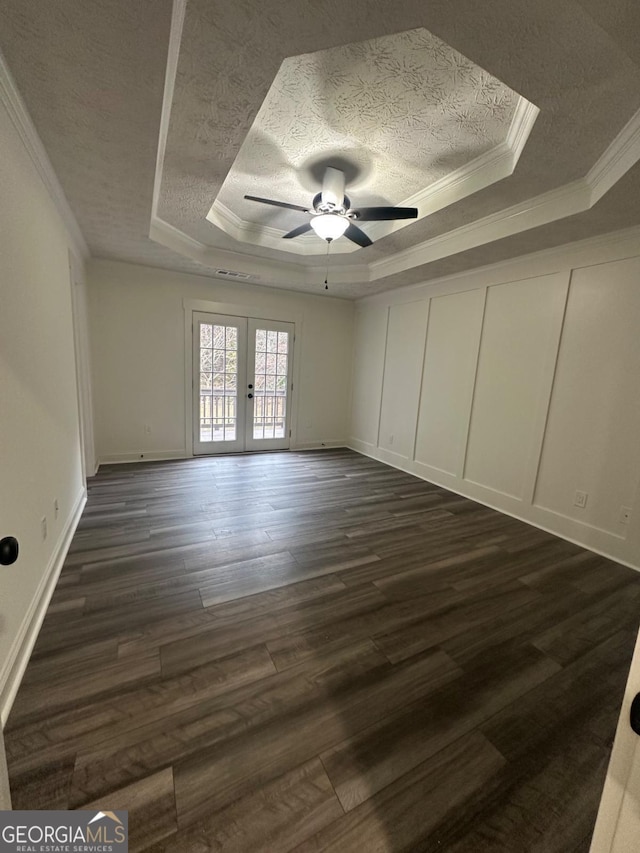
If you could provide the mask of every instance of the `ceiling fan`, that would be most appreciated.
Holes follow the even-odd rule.
[[[321,192],[315,196],[310,208],[279,201],[247,195],[243,196],[247,200],[298,211],[308,214],[312,217],[310,221],[303,224],[284,235],[284,239],[294,238],[313,230],[319,236],[329,242],[343,235],[361,247],[371,246],[372,240],[354,223],[386,220],[417,219],[418,209],[413,207],[398,207],[386,206],[351,208],[349,198],[344,194],[345,184],[345,176],[341,170],[328,166],[325,171]]]

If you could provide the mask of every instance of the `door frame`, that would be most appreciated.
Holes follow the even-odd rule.
[[[192,361],[194,371],[192,379],[192,403],[193,407],[192,416],[193,433],[192,438],[193,454],[199,456],[243,452],[245,448],[246,436],[246,421],[248,414],[245,398],[246,392],[244,378],[247,374],[247,319],[236,315],[209,314],[205,312],[192,312],[192,339],[193,352]],[[236,414],[235,439],[217,443],[216,451],[203,449],[204,442],[198,440],[200,425],[198,414],[201,403],[196,388],[196,379],[199,375],[198,364],[201,352],[200,335],[201,324],[224,325],[237,330],[236,401]]]
[[[250,318],[269,321],[280,321],[293,323],[295,328],[295,340],[293,350],[293,367],[292,378],[293,388],[290,399],[290,422],[291,438],[289,448],[296,449],[299,426],[298,421],[298,406],[300,382],[300,368],[301,360],[299,356],[302,347],[304,327],[302,313],[284,308],[266,306],[258,307],[254,304],[244,304],[217,302],[205,300],[184,298],[183,302],[184,322],[184,348],[185,378],[184,382],[185,394],[184,404],[185,418],[185,448],[187,457],[194,457],[193,446],[193,401],[194,397],[193,376],[193,350],[192,333],[193,313],[208,313]]]
[[[590,853],[609,853],[609,851],[626,849],[624,836],[617,838],[618,827],[623,814],[623,807],[632,808],[625,797],[634,764],[640,760],[640,738],[632,731],[629,720],[631,704],[633,699],[640,689],[640,631],[637,637],[620,713],[616,732],[599,807],[590,849]]]
[[[255,438],[254,434],[255,412],[255,406],[259,396],[257,387],[253,389],[253,396],[246,407],[245,436],[245,451],[253,452],[283,449],[289,449],[291,444],[291,405],[293,394],[293,375],[295,364],[294,348],[295,340],[295,324],[286,321],[261,318],[247,318],[247,378],[251,383],[257,382],[256,367],[256,333],[259,328],[266,326],[268,331],[287,332],[290,336],[290,340],[287,355],[287,385],[285,395],[284,437],[280,438]],[[245,388],[245,394],[249,397],[249,389],[248,384]],[[268,395],[263,391],[263,396],[268,400]]]

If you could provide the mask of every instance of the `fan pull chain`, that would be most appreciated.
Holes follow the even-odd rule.
[[[328,246],[327,248],[326,267],[326,272],[324,284],[325,284],[325,290],[328,290],[328,278],[329,262],[329,258],[330,246],[333,238],[326,238]]]

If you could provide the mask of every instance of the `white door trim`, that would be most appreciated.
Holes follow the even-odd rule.
[[[185,428],[185,448],[187,457],[194,457],[193,440],[193,370],[192,317],[194,312],[199,312],[237,316],[249,318],[289,322],[295,325],[295,342],[292,380],[295,387],[291,400],[291,417],[290,424],[291,434],[290,449],[296,448],[299,428],[298,405],[299,400],[301,355],[304,344],[304,325],[302,312],[283,309],[267,305],[261,306],[237,304],[185,298],[183,302],[184,322],[184,394]]]
[[[591,845],[589,853],[620,853],[624,850],[637,849],[637,838],[633,842],[633,848],[625,846],[625,839],[619,835],[618,830],[622,818],[628,786],[634,765],[640,758],[640,739],[631,729],[629,717],[632,700],[640,690],[640,632],[637,638],[629,675],[623,700],[616,733]],[[631,807],[626,800],[626,809]]]

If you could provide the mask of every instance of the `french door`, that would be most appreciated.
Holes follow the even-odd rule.
[[[290,440],[290,402],[294,327],[292,323],[233,316],[193,312],[193,454],[210,454],[272,449],[288,449]]]

